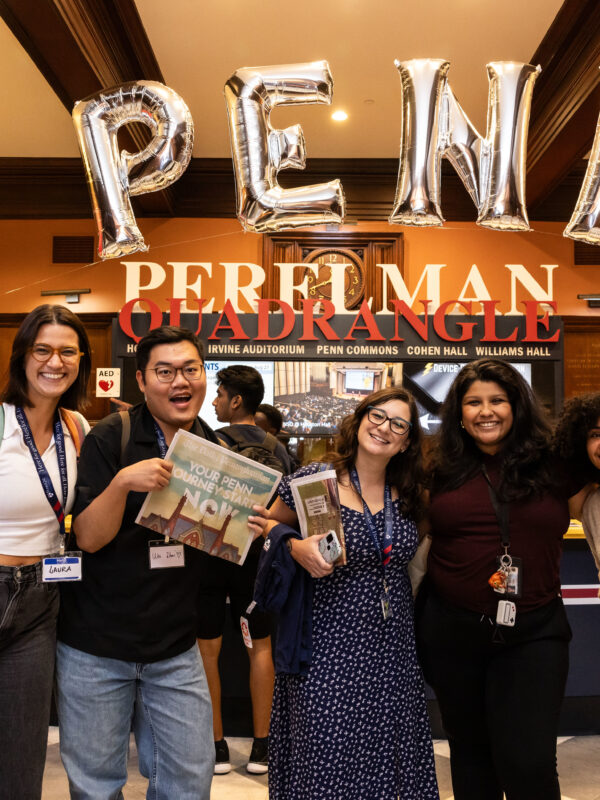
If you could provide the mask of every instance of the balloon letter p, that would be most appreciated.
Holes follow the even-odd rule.
[[[75,104],[73,118],[85,167],[94,214],[98,229],[98,252],[101,259],[120,257],[148,249],[137,225],[129,197],[163,189],[175,182],[185,170],[191,157],[193,142],[193,122],[186,104],[176,92],[160,83],[151,81],[138,81],[103,90]],[[132,154],[118,149],[117,132],[121,126],[133,122],[142,122],[150,128],[153,135],[148,145],[139,152]]]

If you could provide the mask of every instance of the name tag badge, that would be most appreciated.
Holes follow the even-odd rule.
[[[387,589],[381,593],[380,599],[382,611],[384,621],[386,621],[393,616],[393,612],[390,601],[389,595]]]
[[[75,581],[82,581],[82,556],[81,551],[74,551],[72,552],[67,552],[63,555],[46,557],[42,559],[42,582]]]
[[[497,570],[488,581],[495,593],[503,595],[507,598],[516,599],[520,599],[523,591],[523,568],[521,558],[504,555],[497,558]]]
[[[149,541],[149,563],[150,569],[160,569],[185,566],[184,544],[178,543],[159,541]]]

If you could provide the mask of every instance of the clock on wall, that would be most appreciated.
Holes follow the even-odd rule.
[[[312,251],[303,260],[315,266],[316,270],[305,270],[307,281],[307,295],[309,299],[324,299],[331,300],[331,264],[346,264],[344,288],[344,294],[345,306],[349,309],[354,308],[360,304],[364,296],[365,284],[365,275],[363,263],[358,255],[351,250],[326,248]]]

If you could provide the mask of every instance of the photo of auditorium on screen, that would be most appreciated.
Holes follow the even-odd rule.
[[[436,432],[440,421],[439,412],[442,404],[456,375],[463,367],[465,363],[418,362],[414,361],[405,363],[403,374],[403,385],[415,398],[419,412],[421,425],[425,434],[432,434]],[[518,370],[531,386],[532,374],[531,363],[512,363],[513,367]]]
[[[334,435],[342,418],[353,412],[359,402],[370,393],[389,386],[402,385],[402,364],[351,362],[342,363],[322,362],[289,362],[276,364],[274,396],[275,404],[282,414],[287,433],[305,435]]]

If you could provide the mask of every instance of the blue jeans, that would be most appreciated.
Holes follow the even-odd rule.
[[[138,750],[140,773],[149,780],[147,800],[209,800],[215,755],[212,727],[211,702],[203,667],[197,646],[173,658],[145,664],[95,656],[72,648],[59,641],[57,649],[57,699],[60,729],[60,752],[69,780],[71,800],[122,800],[122,788],[127,780],[127,760],[129,737],[132,724]]]
[[[58,586],[41,583],[41,563],[18,567],[0,566],[0,797],[4,800],[40,800],[46,752],[53,680],[57,614],[59,605]]]

